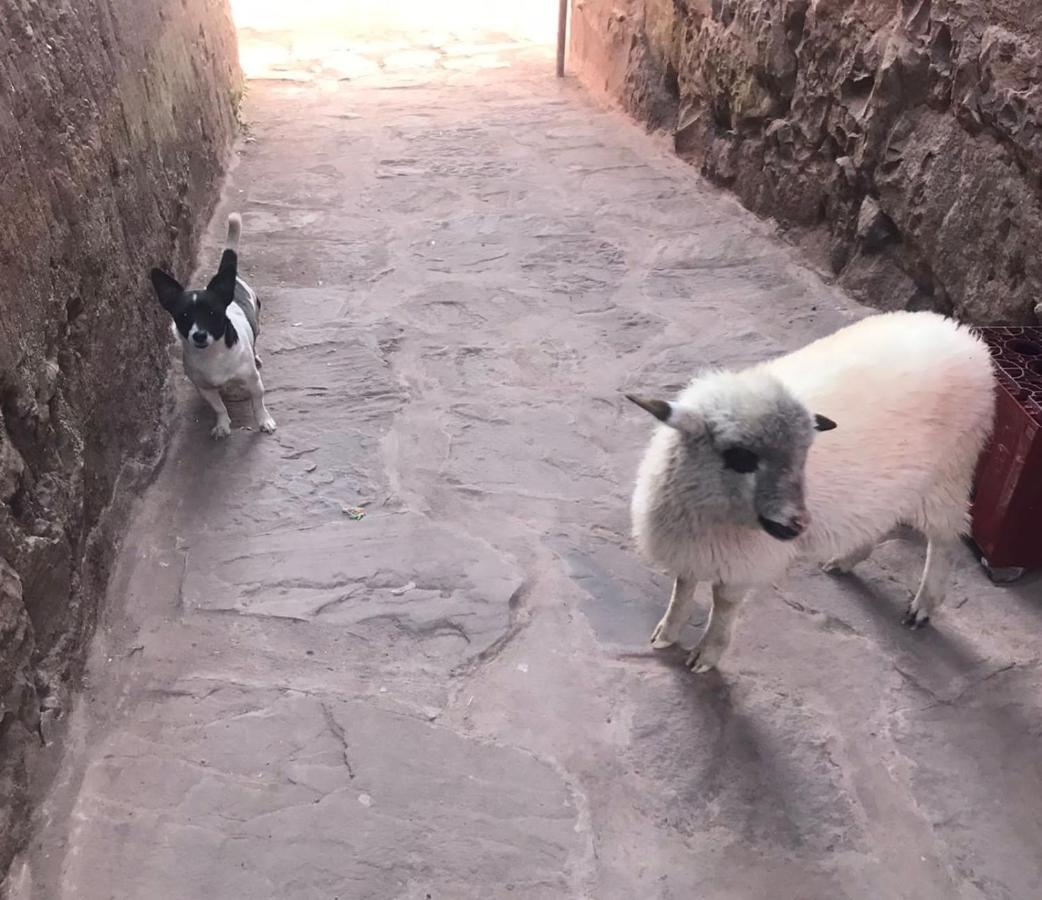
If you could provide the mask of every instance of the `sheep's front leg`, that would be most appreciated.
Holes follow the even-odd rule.
[[[730,643],[739,606],[746,594],[746,589],[717,583],[713,588],[713,604],[706,631],[687,659],[687,666],[697,673],[704,673],[715,667]]]
[[[681,632],[691,619],[695,609],[695,590],[698,582],[689,578],[676,577],[670,601],[666,612],[653,632],[651,639],[653,649],[664,649],[674,645],[679,638]]]
[[[822,565],[822,569],[827,575],[849,575],[855,567],[869,558],[875,548],[871,543],[867,543],[840,557],[833,558]]]
[[[912,629],[918,629],[928,624],[933,611],[943,603],[950,577],[958,542],[955,538],[947,537],[929,536],[925,566],[919,588],[904,617],[903,624]]]

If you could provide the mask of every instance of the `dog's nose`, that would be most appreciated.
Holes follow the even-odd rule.
[[[205,346],[207,340],[207,336],[205,332],[200,332],[196,331],[198,332],[193,333],[192,338],[196,345],[201,346]]]

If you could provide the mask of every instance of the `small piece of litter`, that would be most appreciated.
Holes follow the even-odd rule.
[[[371,796],[365,793],[361,793],[358,798],[358,802],[365,807],[371,807],[372,803],[372,799]]]
[[[529,671],[529,667],[527,663],[519,663],[517,666],[517,670],[523,673],[527,673]]]
[[[351,520],[356,521],[363,519],[365,516],[365,509],[361,507],[344,507],[342,510],[345,515]]]
[[[305,472],[309,473],[315,471],[317,468],[317,464],[313,462],[305,465]]]
[[[393,589],[389,592],[394,596],[401,596],[416,588],[417,584],[413,581],[411,581],[406,584],[398,588]]]

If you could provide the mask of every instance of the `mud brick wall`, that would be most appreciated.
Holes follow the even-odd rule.
[[[0,485],[0,877],[26,833],[28,797],[43,786],[32,776],[43,738],[59,735],[61,714],[93,626],[134,478],[143,478],[159,449],[168,364],[169,324],[149,293],[147,269],[160,261],[187,271],[230,151],[241,87],[235,35],[225,0],[0,0]]]
[[[775,218],[864,302],[885,309],[936,309],[977,323],[1032,323],[1042,311],[1042,206],[1042,10],[1034,0],[572,0],[572,63],[591,87],[610,96],[653,127],[673,130],[677,152],[756,212]]]

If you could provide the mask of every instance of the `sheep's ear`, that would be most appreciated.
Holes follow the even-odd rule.
[[[831,431],[837,427],[836,423],[830,419],[817,413],[814,417],[816,430],[819,432]]]
[[[668,423],[673,413],[673,409],[670,403],[661,400],[646,398],[629,394],[625,394],[626,398],[652,415],[661,422]]]

